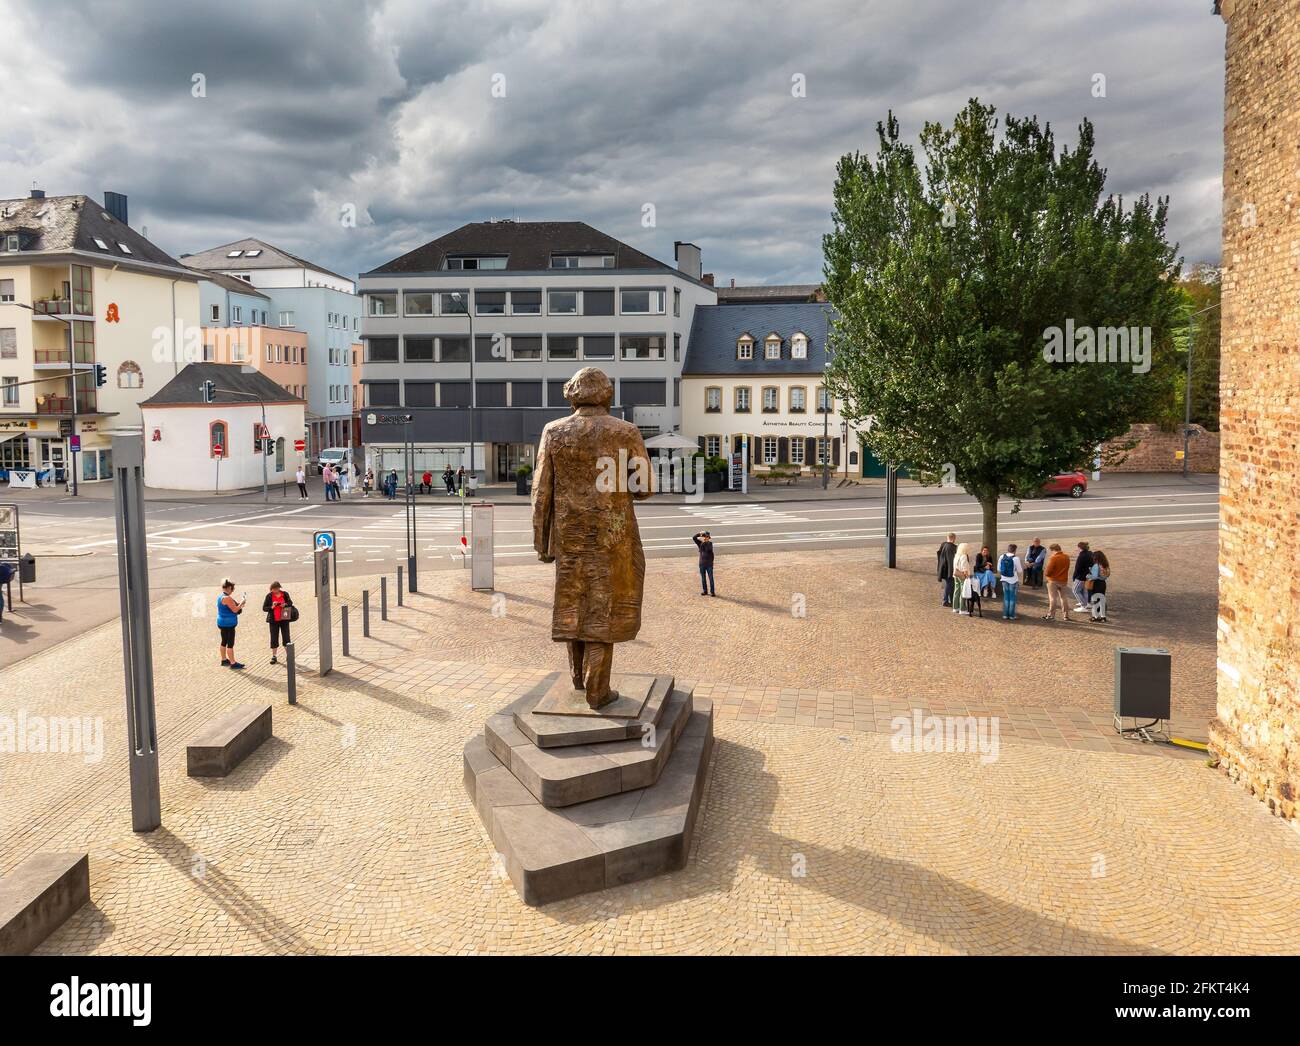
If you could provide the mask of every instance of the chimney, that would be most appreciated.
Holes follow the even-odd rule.
[[[714,274],[710,273],[702,274],[701,281],[702,283],[708,286],[714,286],[715,282]]]
[[[734,288],[736,284],[735,285],[735,280],[733,276],[730,280],[730,288]]]
[[[684,275],[696,280],[701,280],[701,252],[699,246],[683,241],[674,241],[674,255],[679,271]]]
[[[124,225],[129,225],[128,214],[128,204],[127,195],[109,191],[104,192],[104,204],[105,210]]]
[[[29,199],[44,199],[46,195],[44,190],[34,188],[30,190]]]

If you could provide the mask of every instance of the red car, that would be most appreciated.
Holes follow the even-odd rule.
[[[1047,481],[1042,488],[1042,495],[1068,495],[1075,498],[1081,497],[1087,490],[1088,477],[1086,473],[1081,471],[1075,471],[1058,474]]]

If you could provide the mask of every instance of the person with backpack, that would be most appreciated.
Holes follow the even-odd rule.
[[[236,631],[239,621],[239,616],[243,611],[246,601],[236,601],[233,596],[234,582],[228,578],[223,581],[221,588],[222,592],[217,601],[217,625],[220,633],[222,666],[238,670],[246,667],[237,661],[235,655],[235,643]]]
[[[1003,620],[1017,620],[1017,601],[1019,585],[1023,577],[1024,569],[1020,558],[1017,554],[1017,545],[1013,543],[1008,545],[998,562],[998,574],[1002,589],[1003,609]]]
[[[1093,554],[1093,564],[1085,583],[1089,598],[1089,605],[1092,621],[1107,622],[1107,580],[1111,574],[1108,559],[1102,550],[1096,550]]]
[[[278,664],[278,652],[282,641],[286,647],[291,641],[290,623],[297,619],[298,613],[289,594],[282,587],[281,582],[273,581],[264,600],[263,610],[270,629],[271,664]]]

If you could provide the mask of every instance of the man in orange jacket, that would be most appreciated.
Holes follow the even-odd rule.
[[[1070,621],[1069,610],[1069,556],[1063,552],[1059,544],[1054,543],[1049,546],[1049,554],[1044,572],[1049,602],[1048,612],[1045,616],[1045,620],[1054,620],[1056,604],[1059,598],[1064,620]]]

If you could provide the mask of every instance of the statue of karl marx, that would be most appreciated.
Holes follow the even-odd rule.
[[[534,546],[541,561],[556,564],[552,638],[567,643],[573,688],[584,691],[588,706],[596,710],[619,696],[609,688],[614,643],[635,639],[640,627],[645,561],[632,501],[650,497],[649,463],[642,437],[635,426],[608,414],[614,391],[610,379],[598,368],[584,367],[566,383],[563,392],[574,413],[546,425],[541,436],[532,494]]]

